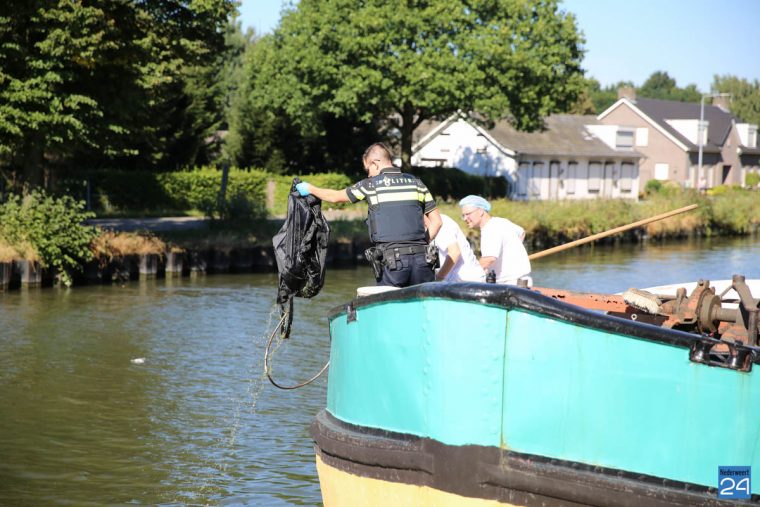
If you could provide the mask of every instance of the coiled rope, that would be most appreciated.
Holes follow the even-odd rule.
[[[293,390],[307,385],[311,383],[321,376],[328,367],[330,363],[329,360],[317,374],[310,379],[304,382],[291,386],[284,386],[276,382],[272,377],[269,365],[269,359],[270,349],[276,334],[279,331],[289,314],[290,313],[285,312],[280,320],[280,321],[274,329],[269,338],[265,352],[264,360],[265,372],[270,382],[276,387],[283,390]]]

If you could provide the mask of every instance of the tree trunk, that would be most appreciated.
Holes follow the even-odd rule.
[[[401,129],[401,157],[402,167],[404,171],[408,171],[411,167],[412,136],[413,132],[411,122],[405,116]]]
[[[23,151],[23,180],[24,192],[39,187],[43,179],[43,152],[41,138],[37,133],[28,139]]]
[[[404,105],[403,109],[400,113],[402,120],[402,124],[398,126],[401,133],[401,152],[402,166],[405,171],[411,169],[411,163],[413,143],[413,135],[414,131],[427,117],[427,113],[424,108],[418,109],[408,103]]]
[[[411,168],[412,144],[413,134],[415,126],[414,117],[414,108],[409,104],[405,104],[403,109],[401,131],[401,153],[402,167],[404,171],[409,171]]]

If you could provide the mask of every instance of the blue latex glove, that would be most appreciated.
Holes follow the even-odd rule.
[[[309,184],[305,182],[302,182],[297,184],[295,188],[299,193],[300,195],[305,197],[306,196],[310,195],[309,186]]]

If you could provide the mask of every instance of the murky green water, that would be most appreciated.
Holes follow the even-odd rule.
[[[268,332],[277,320],[272,314],[276,280],[274,274],[248,274],[76,288],[72,290],[42,289],[0,294],[0,505],[251,505],[255,506],[320,505],[320,497],[308,425],[325,400],[325,378],[299,390],[284,392],[273,388],[263,375],[263,353]],[[737,273],[760,279],[760,239],[743,239],[575,250],[533,262],[535,285],[611,292],[701,278],[722,279]],[[327,311],[351,298],[356,286],[372,284],[369,268],[330,269],[324,291],[312,301],[298,301],[292,338],[274,353],[275,376],[283,383],[294,383],[312,376],[328,360]]]

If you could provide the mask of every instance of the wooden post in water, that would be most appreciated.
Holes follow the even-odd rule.
[[[529,255],[530,260],[537,259],[587,243],[641,226],[689,211],[696,209],[699,205],[693,204],[688,206],[684,207],[649,218],[640,220],[636,222],[599,233],[590,236]]]

